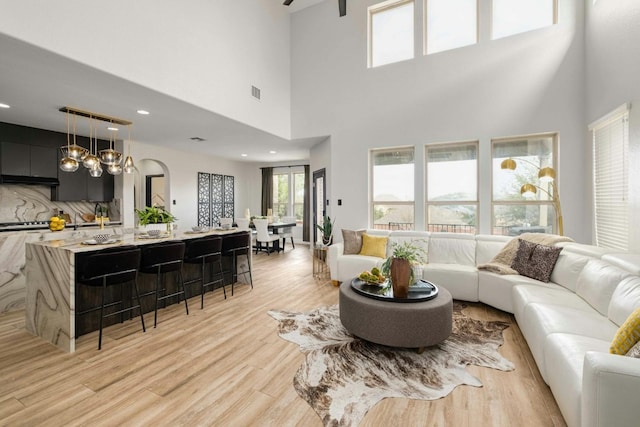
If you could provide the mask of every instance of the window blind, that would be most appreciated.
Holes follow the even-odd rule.
[[[590,126],[593,141],[594,197],[594,227],[597,246],[612,248],[627,251],[628,247],[629,213],[628,208],[628,124],[629,119],[628,106],[624,105]]]

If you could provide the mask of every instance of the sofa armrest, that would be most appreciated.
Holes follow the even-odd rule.
[[[332,280],[338,280],[338,258],[344,254],[344,246],[342,242],[338,242],[340,243],[335,243],[329,246],[327,255],[328,259],[327,261],[328,263],[331,279]]]
[[[581,410],[581,427],[630,426],[638,425],[638,409],[640,405],[640,359],[600,352],[588,351],[585,355],[583,369],[583,376]]]

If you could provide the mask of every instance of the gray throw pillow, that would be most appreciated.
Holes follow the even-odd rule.
[[[343,241],[344,250],[343,254],[359,254],[361,250],[362,244],[362,235],[366,230],[356,230],[358,231],[342,229]]]
[[[640,341],[638,341],[625,355],[629,357],[640,358]]]
[[[530,242],[522,239],[518,239],[518,248],[515,256],[510,266],[520,274],[543,282],[549,282],[551,274],[556,263],[562,248],[558,247],[543,245]]]

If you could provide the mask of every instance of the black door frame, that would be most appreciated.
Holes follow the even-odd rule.
[[[322,214],[323,218],[326,217],[327,198],[326,195],[326,169],[322,168],[313,172],[313,181],[312,185],[313,201],[312,210],[313,222],[312,220],[313,228],[313,238],[312,242],[314,245],[317,241],[317,231],[318,233],[317,225],[317,221],[318,215],[317,208],[318,204],[316,187],[318,179],[322,178],[323,191],[322,192],[323,196],[322,205]]]

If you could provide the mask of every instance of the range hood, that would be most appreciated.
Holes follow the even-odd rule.
[[[18,184],[37,185],[41,185],[54,187],[59,185],[59,181],[57,178],[41,177],[28,176],[8,175],[0,175],[0,184]]]

